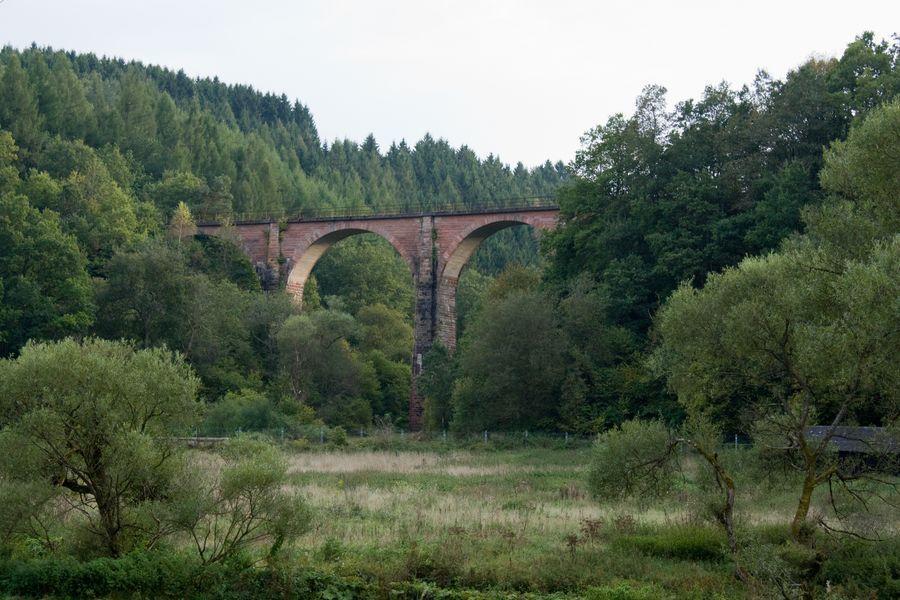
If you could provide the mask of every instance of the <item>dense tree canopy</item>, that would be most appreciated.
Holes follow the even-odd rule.
[[[805,479],[792,528],[796,538],[809,512],[814,489],[841,476],[842,464],[828,449],[836,427],[848,422],[886,426],[900,415],[900,381],[896,349],[900,344],[900,219],[896,167],[900,166],[900,100],[875,109],[853,129],[845,142],[836,142],[827,153],[821,181],[830,196],[822,206],[806,208],[807,232],[787,241],[780,251],[743,260],[738,266],[710,276],[701,290],[684,283],[660,310],[657,323],[663,342],[655,355],[672,389],[691,413],[711,415],[721,423],[743,416],[745,431],[752,424],[758,441],[795,451]],[[811,439],[809,426],[829,425],[821,439]]]
[[[765,255],[798,231],[835,256],[865,264],[874,255],[848,254],[870,235],[895,233],[898,223],[885,217],[896,203],[897,159],[886,112],[877,110],[899,92],[898,47],[864,34],[837,59],[807,61],[779,81],[761,71],[753,84],[736,90],[725,83],[708,87],[701,98],[667,106],[664,88],[647,86],[631,116],[617,115],[587,133],[571,165],[509,166],[428,136],[413,144],[400,141],[383,150],[375,140],[321,142],[308,108],[286,98],[136,63],[39,48],[0,50],[0,237],[13,252],[0,256],[0,353],[13,356],[30,338],[51,339],[87,333],[132,340],[141,348],[164,346],[182,353],[202,379],[201,394],[208,402],[228,398],[215,418],[219,428],[233,428],[243,418],[265,429],[319,419],[349,427],[364,426],[377,416],[404,427],[409,387],[413,286],[409,268],[386,241],[357,235],[336,245],[317,263],[306,290],[303,314],[284,293],[262,282],[227,230],[221,237],[193,236],[202,218],[252,212],[277,216],[325,208],[360,211],[440,209],[453,205],[497,205],[510,198],[559,192],[561,227],[543,237],[543,255],[529,227],[506,229],[486,242],[461,275],[457,301],[459,349],[453,356],[438,346],[426,359],[425,389],[429,423],[436,427],[541,428],[595,433],[634,417],[656,417],[673,425],[685,411],[646,360],[663,331],[650,328],[655,311],[684,281],[698,287],[752,255]],[[829,194],[882,213],[882,220],[867,220],[830,199]],[[730,395],[719,409],[737,428]]]
[[[14,165],[17,149],[9,133],[0,132],[0,247],[4,248],[0,256],[0,357],[14,352],[32,338],[54,338],[86,332],[93,319],[93,302],[85,257],[73,237],[65,233],[57,214],[51,211],[41,212],[29,204],[27,197],[18,192],[22,184]]]
[[[116,183],[134,197],[149,199],[166,215],[184,200],[192,211],[218,215],[234,212],[264,212],[276,215],[318,208],[367,210],[440,208],[452,205],[495,204],[509,198],[549,194],[566,176],[564,165],[546,163],[531,171],[520,164],[512,169],[493,155],[481,160],[466,146],[454,150],[446,141],[427,136],[412,145],[402,141],[383,151],[371,134],[362,144],[340,139],[328,145],[321,142],[310,111],[301,104],[273,94],[261,94],[249,86],[224,84],[215,79],[190,79],[183,73],[138,63],[34,47],[20,52],[7,47],[0,54],[0,128],[9,130],[24,149],[24,166],[46,165],[49,147],[81,144],[118,155]]]
[[[548,276],[556,282],[587,273],[610,293],[610,318],[639,332],[648,328],[654,308],[685,279],[702,283],[707,274],[738,263],[744,256],[772,249],[785,237],[803,226],[800,217],[802,206],[820,203],[823,195],[818,180],[824,146],[847,135],[852,120],[863,115],[879,102],[889,100],[900,92],[900,76],[897,71],[900,47],[876,42],[867,33],[849,46],[839,60],[810,60],[777,82],[761,71],[753,85],[736,90],[724,84],[708,87],[700,100],[687,100],[667,109],[664,89],[652,85],[645,89],[632,116],[617,115],[587,133],[573,163],[574,181],[559,192],[563,226],[547,237],[553,256]]]

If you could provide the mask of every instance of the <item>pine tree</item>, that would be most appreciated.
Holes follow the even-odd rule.
[[[184,202],[179,202],[172,216],[169,226],[169,235],[173,238],[181,241],[196,234],[197,229],[189,208]]]
[[[0,128],[8,129],[13,135],[20,147],[30,150],[35,149],[41,134],[42,119],[38,109],[37,97],[17,54],[10,54],[0,82]]]

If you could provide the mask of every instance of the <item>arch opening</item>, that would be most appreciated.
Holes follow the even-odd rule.
[[[332,247],[346,239],[356,236],[371,236],[386,242],[403,261],[411,269],[410,258],[401,252],[394,241],[379,232],[355,227],[332,230],[314,238],[311,242],[299,245],[292,258],[286,283],[286,289],[292,296],[298,305],[302,305],[305,287],[320,260]]]
[[[287,284],[297,303],[306,302],[308,308],[319,308],[319,303],[308,304],[313,297],[309,279],[315,277],[323,311],[316,313],[327,314],[331,311],[349,314],[356,334],[345,338],[352,351],[352,360],[360,370],[349,369],[341,375],[342,381],[352,381],[357,390],[350,395],[329,397],[326,393],[314,406],[334,424],[369,413],[371,418],[389,419],[400,427],[419,426],[410,407],[414,406],[412,360],[415,339],[413,317],[415,288],[409,260],[387,236],[367,229],[350,227],[308,235],[312,242],[298,244]],[[397,377],[408,372],[408,388]]]
[[[447,258],[442,268],[438,283],[438,310],[436,338],[447,348],[451,350],[455,349],[457,333],[457,313],[456,308],[458,283],[464,269],[482,245],[484,241],[496,233],[515,227],[526,226],[533,231],[540,231],[540,227],[526,221],[514,220],[502,220],[481,226],[468,233],[456,246]]]

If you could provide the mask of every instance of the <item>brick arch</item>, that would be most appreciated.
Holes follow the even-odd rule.
[[[445,347],[452,350],[456,344],[456,294],[458,282],[462,270],[483,242],[492,235],[507,228],[524,225],[540,230],[553,228],[556,223],[556,215],[531,214],[523,215],[498,215],[493,218],[481,219],[462,228],[443,242],[437,287],[437,311],[436,336]]]
[[[305,285],[315,265],[328,249],[336,243],[354,235],[372,233],[388,241],[410,268],[414,269],[414,258],[406,251],[406,247],[396,239],[392,233],[377,226],[373,226],[364,222],[346,223],[331,222],[309,230],[301,232],[294,242],[293,250],[290,254],[288,267],[289,271],[286,282],[286,290],[291,294],[298,305],[302,304],[302,298]]]
[[[457,281],[463,267],[484,239],[505,228],[523,224],[539,229],[550,229],[556,225],[558,210],[555,206],[525,206],[518,208],[457,212],[431,212],[404,215],[326,216],[277,222],[269,220],[237,222],[230,231],[240,239],[241,246],[258,269],[273,274],[276,283],[287,274],[286,288],[300,301],[305,283],[318,259],[335,243],[352,235],[372,232],[387,240],[410,267],[415,289],[414,347],[412,357],[412,385],[409,409],[410,429],[416,429],[422,426],[423,406],[421,394],[417,390],[417,380],[422,370],[422,359],[437,338],[451,349],[455,346],[456,328],[455,298]],[[199,232],[213,235],[221,233],[222,224],[210,222],[197,225]]]

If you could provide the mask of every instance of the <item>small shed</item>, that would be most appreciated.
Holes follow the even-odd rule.
[[[837,450],[840,454],[895,455],[900,453],[900,440],[895,433],[884,427],[837,426],[829,442],[830,446]],[[815,426],[807,429],[806,434],[809,439],[813,441],[821,440],[831,430],[831,426]]]

